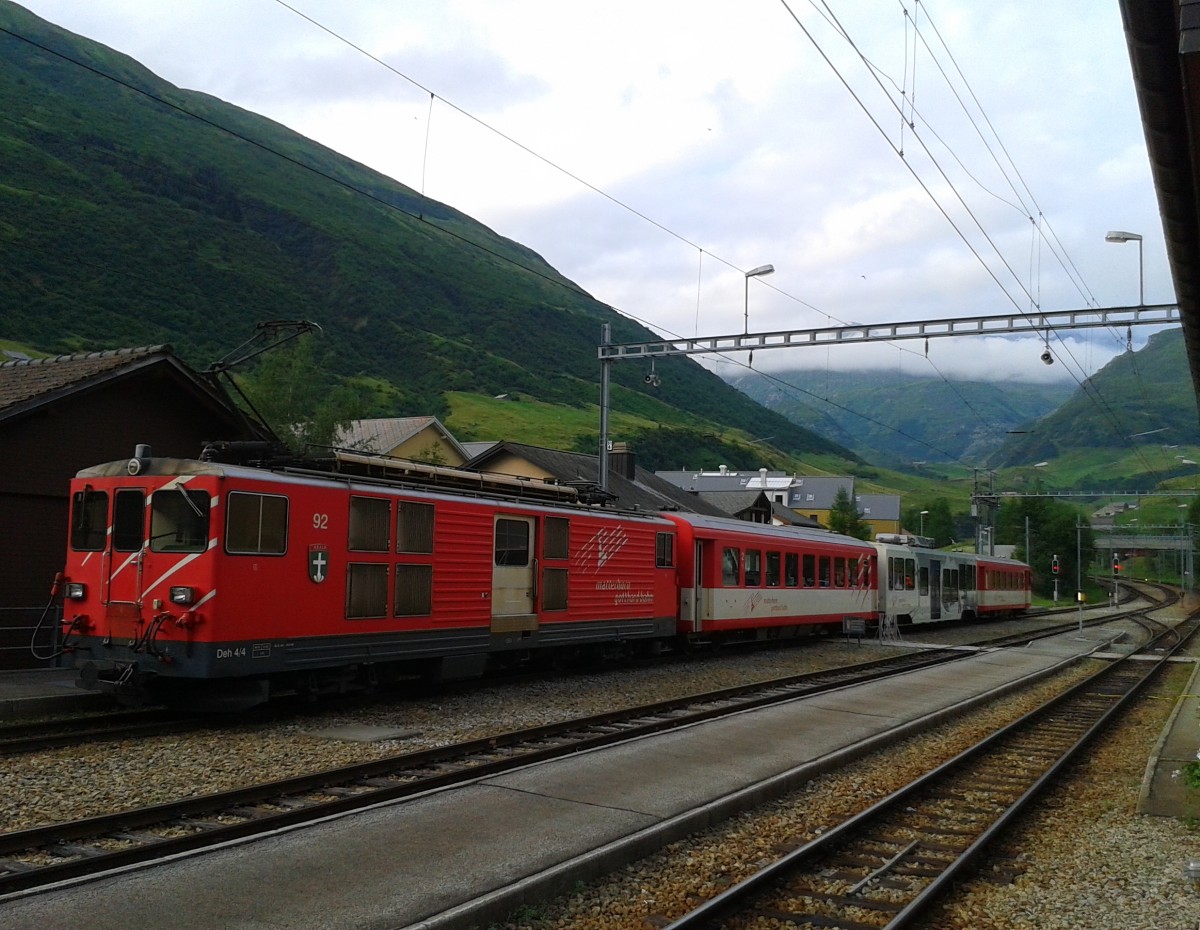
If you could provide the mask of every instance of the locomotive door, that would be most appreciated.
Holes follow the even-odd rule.
[[[492,631],[507,631],[536,628],[534,609],[536,561],[533,557],[534,518],[507,515],[495,517],[492,589]],[[512,620],[499,624],[495,623],[495,618],[528,618],[528,623],[513,624]]]
[[[137,488],[122,488],[115,492],[111,527],[107,546],[108,564],[104,597],[109,635],[120,639],[136,637],[140,615],[140,605],[145,538],[146,506],[146,490]]]
[[[942,616],[942,581],[941,560],[930,560],[928,568],[929,578],[930,620],[940,620]]]

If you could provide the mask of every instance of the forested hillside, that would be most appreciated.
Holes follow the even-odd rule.
[[[322,326],[309,379],[328,392],[352,383],[361,401],[358,416],[448,414],[450,392],[518,396],[573,408],[597,404],[600,367],[596,357],[602,323],[610,322],[615,342],[656,338],[565,279],[533,252],[463,215],[263,118],[203,94],[178,89],[114,50],[58,29],[6,0],[0,0],[0,151],[0,238],[5,258],[0,267],[0,336],[51,354],[170,342],[194,366],[203,368],[243,341],[259,321],[307,319]],[[771,445],[789,455],[834,454],[854,463],[856,456],[766,410],[688,359],[660,361],[661,388],[648,388],[638,364],[613,365],[614,406],[664,431],[687,429],[694,438],[736,428],[751,436],[772,436]],[[563,435],[561,445],[595,448],[593,436]],[[499,439],[482,423],[459,438]],[[720,441],[696,465],[723,452]]]

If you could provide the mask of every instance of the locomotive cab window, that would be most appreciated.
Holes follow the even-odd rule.
[[[206,492],[188,490],[177,486],[158,490],[152,495],[150,539],[151,549],[157,552],[202,552],[207,547],[209,515],[209,497]]]
[[[94,491],[89,487],[74,493],[72,500],[72,509],[70,539],[71,549],[78,551],[99,551],[104,548],[107,535],[108,497],[106,492]]]
[[[243,492],[231,492],[227,499],[227,506],[225,544],[226,551],[232,554],[284,554],[287,547],[288,501],[286,497]]]

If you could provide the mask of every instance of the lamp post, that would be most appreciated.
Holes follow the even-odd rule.
[[[744,273],[744,334],[748,334],[748,283],[751,277],[755,277],[764,276],[772,274],[775,270],[772,264],[765,264],[754,268]],[[748,360],[748,364],[752,366],[753,352],[751,349]]]
[[[930,512],[927,510],[921,510],[920,513],[920,534],[923,538],[924,534],[924,517]]]
[[[1109,231],[1105,237],[1105,241],[1112,243],[1124,243],[1130,241],[1137,241],[1139,249],[1139,306],[1145,306],[1144,295],[1144,273],[1142,235],[1136,233],[1121,231]]]

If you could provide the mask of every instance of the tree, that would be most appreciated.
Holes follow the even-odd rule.
[[[902,517],[903,529],[909,532],[918,533],[924,537],[933,539],[934,548],[938,548],[950,545],[958,539],[955,520],[947,499],[938,497],[933,503],[915,505],[905,508]]]
[[[256,368],[238,382],[251,402],[275,432],[293,451],[300,452],[307,446],[331,446],[338,432],[354,419],[363,416],[370,403],[369,391],[350,382],[340,381],[318,357],[312,338],[302,338],[286,346],[264,354]]]
[[[846,489],[842,487],[837,492],[830,512],[829,527],[832,531],[864,540],[869,539],[871,532],[871,526],[862,520],[861,515],[857,510]]]
[[[1052,558],[1057,555],[1060,568],[1058,576],[1060,593],[1074,587],[1080,566],[1077,557],[1077,548],[1082,558],[1082,569],[1086,570],[1093,546],[1091,525],[1084,521],[1081,530],[1077,530],[1078,512],[1071,506],[1051,498],[1014,498],[1003,502],[998,512],[996,523],[997,542],[1016,546],[1015,555],[1029,564],[1034,571],[1034,591],[1046,597],[1054,590],[1055,575],[1051,571]],[[1026,518],[1028,518],[1029,547],[1026,552]]]

